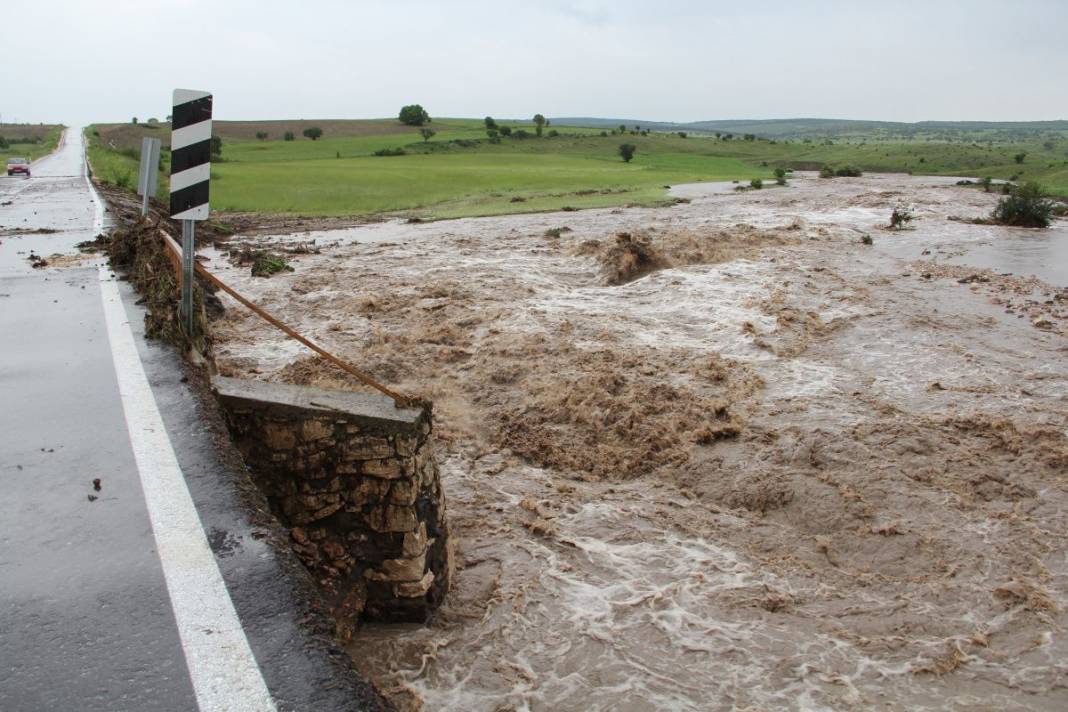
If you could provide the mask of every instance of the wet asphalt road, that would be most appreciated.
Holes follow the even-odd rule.
[[[81,136],[73,129],[58,152],[34,164],[33,179],[0,177],[0,215],[0,547],[0,710],[196,710],[198,705],[174,615],[126,423],[102,306],[101,281],[113,278],[94,261],[71,267],[32,269],[26,259],[31,251],[43,256],[71,252],[74,244],[92,238],[106,220],[84,177]],[[121,282],[119,292],[144,370],[207,538],[258,667],[277,709],[320,710],[374,709],[377,705],[369,688],[352,674],[345,656],[308,628],[311,587],[293,557],[261,510],[266,510],[226,443],[209,400],[190,386],[186,364],[172,350],[143,339],[142,315],[128,286]]]

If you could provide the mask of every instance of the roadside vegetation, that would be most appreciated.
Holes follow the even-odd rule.
[[[5,164],[10,157],[22,157],[32,161],[51,152],[56,146],[63,127],[56,125],[26,124],[0,124],[0,160]]]
[[[850,139],[762,138],[754,133],[654,131],[638,124],[583,128],[563,125],[540,114],[524,120],[494,118],[464,119],[432,117],[423,106],[415,104],[403,107],[404,120],[320,121],[215,122],[225,150],[213,159],[212,207],[216,210],[321,215],[409,214],[426,219],[623,205],[648,206],[669,203],[666,186],[685,182],[729,180],[752,186],[756,180],[784,185],[791,170],[814,170],[834,179],[872,172],[908,172],[939,175],[983,176],[992,180],[1038,181],[1053,195],[1068,196],[1068,133],[1006,142],[949,140],[896,141],[850,134]],[[147,134],[169,139],[169,124],[128,123],[90,127],[90,161],[101,180],[134,187],[140,138]],[[158,197],[166,195],[166,181],[161,179]],[[163,151],[164,174],[169,154]]]

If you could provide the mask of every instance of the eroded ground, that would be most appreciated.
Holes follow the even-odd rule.
[[[842,709],[1062,710],[1068,707],[1068,551],[1068,338],[1068,285],[967,266],[972,247],[1032,239],[1063,250],[1066,223],[1043,235],[949,220],[987,214],[997,198],[938,179],[878,176],[830,181],[801,178],[788,187],[734,194],[689,188],[690,203],[656,210],[603,210],[405,225],[390,223],[276,239],[278,247],[316,241],[288,258],[295,270],[264,279],[212,252],[211,266],[226,280],[301,331],[391,384],[434,399],[442,469],[461,564],[448,602],[428,627],[367,626],[352,647],[353,660],[402,708],[483,710]],[[220,368],[229,374],[335,387],[349,382],[225,298],[228,310],[215,324]],[[916,207],[915,229],[895,233],[881,228],[899,201]]]

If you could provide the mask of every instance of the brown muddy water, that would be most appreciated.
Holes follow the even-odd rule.
[[[1062,710],[1068,708],[1068,481],[1068,290],[1044,251],[1032,262],[1013,246],[1045,239],[1052,250],[1064,250],[1065,223],[1041,235],[948,220],[987,214],[997,198],[932,177],[875,176],[827,181],[804,177],[785,187],[738,193],[687,186],[688,203],[669,208],[601,210],[403,225],[391,222],[339,232],[273,238],[279,249],[314,238],[319,253],[290,255],[295,271],[260,280],[212,251],[209,262],[223,277],[306,334],[396,386],[434,398],[441,460],[460,565],[449,600],[428,626],[366,626],[350,649],[355,663],[403,710]],[[229,302],[216,326],[219,366],[230,375],[347,387],[345,379]],[[915,228],[897,233],[883,228],[897,202],[916,208]],[[1018,257],[987,260],[983,249]]]

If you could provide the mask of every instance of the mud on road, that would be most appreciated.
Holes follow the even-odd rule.
[[[1068,704],[1068,551],[1068,338],[1068,286],[967,265],[968,249],[985,241],[1031,239],[1022,232],[949,220],[988,213],[997,197],[932,178],[878,176],[828,181],[804,178],[785,188],[736,193],[689,188],[690,203],[654,210],[604,210],[407,225],[387,222],[346,231],[271,237],[277,247],[316,240],[317,250],[286,256],[295,271],[258,279],[210,250],[211,266],[233,285],[312,338],[346,356],[389,384],[433,398],[460,570],[447,603],[428,627],[367,626],[352,647],[353,659],[403,709],[1006,709],[1064,709]],[[217,359],[224,374],[326,386],[352,386],[345,378],[230,303],[215,325]],[[916,208],[914,230],[883,230],[896,203]],[[1068,239],[1063,221],[1045,239]]]

